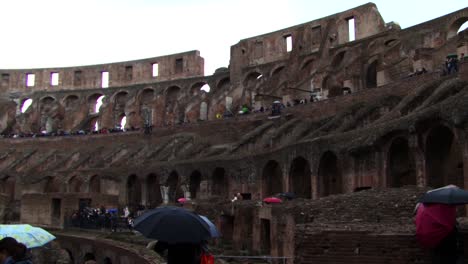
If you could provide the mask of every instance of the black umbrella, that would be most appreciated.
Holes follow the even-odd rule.
[[[419,201],[419,202],[424,203],[434,203],[454,205],[468,204],[468,191],[461,189],[454,185],[449,185],[444,187],[432,190],[423,195]]]
[[[296,195],[294,193],[290,192],[286,192],[278,194],[278,196],[286,198],[289,200],[295,199],[296,197]]]
[[[211,238],[210,228],[202,218],[196,214],[183,208],[177,207],[160,207],[147,212],[135,220],[134,228],[146,237],[155,239],[172,244],[183,243],[191,243],[198,244],[205,240]]]

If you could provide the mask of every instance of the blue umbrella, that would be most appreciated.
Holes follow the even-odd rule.
[[[206,216],[200,215],[199,215],[207,224],[209,226],[209,230],[212,238],[215,238],[220,237],[220,233],[218,231],[216,227]]]
[[[33,248],[42,246],[48,243],[56,238],[56,237],[51,234],[43,229],[38,227],[34,227],[30,225],[24,224],[18,225],[0,225],[0,239],[3,239],[5,237],[11,237],[15,239],[19,242],[25,244],[27,248]]]
[[[135,220],[134,229],[138,231],[148,238],[151,238],[171,244],[184,243],[191,243],[198,244],[211,238],[211,234],[209,225],[201,217],[194,213],[183,208],[177,207],[162,207],[150,210]]]

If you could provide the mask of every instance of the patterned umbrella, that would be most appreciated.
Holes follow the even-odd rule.
[[[15,239],[19,242],[25,244],[27,248],[33,248],[42,246],[48,243],[56,238],[56,237],[51,234],[43,229],[38,227],[34,227],[30,225],[26,224],[22,224],[18,225],[0,225],[0,239],[7,237],[11,237]]]

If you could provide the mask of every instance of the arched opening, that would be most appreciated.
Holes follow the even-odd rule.
[[[218,90],[229,90],[230,86],[230,79],[231,78],[227,77],[223,79],[222,79],[218,82],[217,86],[216,86]]]
[[[192,86],[190,90],[190,92],[192,96],[196,96],[204,92],[209,93],[211,89],[209,85],[207,83],[203,82],[200,82],[193,85]]]
[[[133,210],[137,209],[140,204],[141,206],[141,192],[142,190],[140,181],[136,175],[130,175],[127,180],[126,189],[127,187],[127,204],[131,210]]]
[[[196,170],[191,173],[189,183],[189,189],[191,196],[191,198],[196,199],[197,197],[197,195],[200,189],[201,180],[202,176],[200,172]]]
[[[154,90],[149,88],[147,88],[143,90],[140,95],[140,103],[143,104],[151,104],[154,99]]]
[[[387,186],[396,188],[401,187],[407,185],[416,185],[416,167],[414,157],[410,152],[410,149],[407,140],[399,137],[393,141],[389,150],[388,154],[387,177]]]
[[[127,122],[127,118],[125,114],[121,114],[119,120],[118,125],[117,123],[116,127],[120,128],[120,129],[125,131]]]
[[[227,195],[228,187],[228,183],[225,174],[225,169],[223,168],[215,168],[215,169],[212,176],[212,187],[211,191],[212,195],[221,196],[225,196]]]
[[[261,73],[257,72],[252,72],[248,74],[244,80],[244,86],[247,87],[255,86],[255,84],[264,76]]]
[[[86,263],[91,263],[89,262],[94,261],[95,263],[96,259],[96,258],[94,254],[95,253],[87,252],[84,256],[83,260],[85,264]]]
[[[285,68],[285,66],[281,66],[273,70],[272,75],[271,73],[272,78],[274,76],[276,76],[282,73]]]
[[[44,189],[44,193],[55,193],[60,192],[60,182],[54,177],[48,177],[46,181],[45,187]]]
[[[281,167],[277,161],[271,160],[266,163],[263,169],[262,178],[262,193],[263,197],[266,197],[273,194],[280,193],[283,191],[282,176],[282,171]]]
[[[168,193],[169,201],[173,201],[174,202],[179,198],[181,198],[180,193],[182,192],[178,191],[179,183],[179,176],[177,172],[176,171],[172,171],[169,176],[166,182],[166,186],[169,187]]]
[[[208,106],[206,102],[202,102],[200,105],[200,115],[199,119],[202,120],[207,120],[208,110]]]
[[[149,174],[147,177],[146,181],[147,191],[147,204],[149,208],[154,208],[161,204],[162,203],[162,199],[160,191],[160,186],[158,177],[154,174]]]
[[[167,88],[166,97],[166,106],[167,104],[168,103],[172,103],[178,100],[180,95],[180,87],[174,86]]]
[[[430,131],[426,140],[426,148],[425,152],[427,185],[436,188],[451,184],[463,187],[464,185],[463,172],[463,157],[460,144],[459,143],[450,129],[445,126],[437,126]]]
[[[89,183],[89,192],[92,193],[100,193],[101,191],[101,184],[100,177],[97,175],[95,175],[91,177]]]
[[[64,104],[66,109],[69,110],[74,109],[79,106],[79,97],[75,95],[68,95],[64,100]]]
[[[289,174],[290,182],[290,188],[291,192],[295,193],[297,197],[305,198],[309,199],[312,198],[312,194],[311,175],[310,166],[307,160],[302,157],[298,157],[293,160],[291,165]]]
[[[89,114],[92,114],[99,113],[101,107],[103,103],[103,100],[105,96],[101,94],[94,94],[88,97],[88,104]]]
[[[467,29],[468,27],[468,17],[462,17],[453,22],[449,29],[447,33],[447,39],[457,36],[458,33]]]
[[[338,159],[336,155],[332,152],[328,151],[323,154],[321,158],[319,163],[318,176],[318,193],[319,197],[322,197],[330,195],[342,193],[342,177],[340,168],[338,163]]]
[[[377,66],[378,62],[379,61],[375,60],[368,66],[367,70],[366,79],[366,87],[369,88],[373,88],[377,87]]]
[[[126,103],[127,103],[128,92],[124,91],[119,91],[114,97],[114,103],[116,107],[124,108]]]
[[[69,180],[68,185],[69,192],[76,193],[81,192],[82,182],[77,176],[74,176]]]
[[[331,66],[334,68],[340,67],[344,59],[346,51],[342,51],[340,52],[334,56],[333,60],[332,61]]]
[[[32,99],[26,99],[26,101],[25,99],[21,105],[21,108],[20,109],[21,113],[25,113],[29,108],[32,105],[33,101]]]

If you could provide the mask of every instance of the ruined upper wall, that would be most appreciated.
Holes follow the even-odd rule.
[[[348,25],[350,20],[354,18],[355,32],[355,41],[381,32],[385,30],[385,23],[377,9],[376,4],[370,3],[364,5],[329,16],[302,24],[266,34],[242,40],[237,44],[231,47],[231,59],[230,63],[231,77],[237,73],[241,72],[242,68],[276,61],[289,59],[293,54],[303,55],[316,52],[322,47],[327,47],[331,48],[349,42],[350,38]],[[292,50],[287,51],[287,40],[289,36],[292,41]],[[325,36],[330,36],[326,40],[330,43],[324,43]]]
[[[73,90],[102,88],[102,72],[108,72],[109,76],[108,87],[123,86],[153,82],[165,81],[190,77],[204,76],[204,60],[200,55],[200,51],[190,51],[188,52],[139,60],[97,65],[57,68],[27,69],[5,70],[0,69],[0,93],[21,93],[35,91]],[[28,87],[27,80],[28,74],[34,74],[34,85]],[[52,75],[58,72],[58,84],[52,84]],[[153,73],[153,65],[157,63],[157,71]]]

